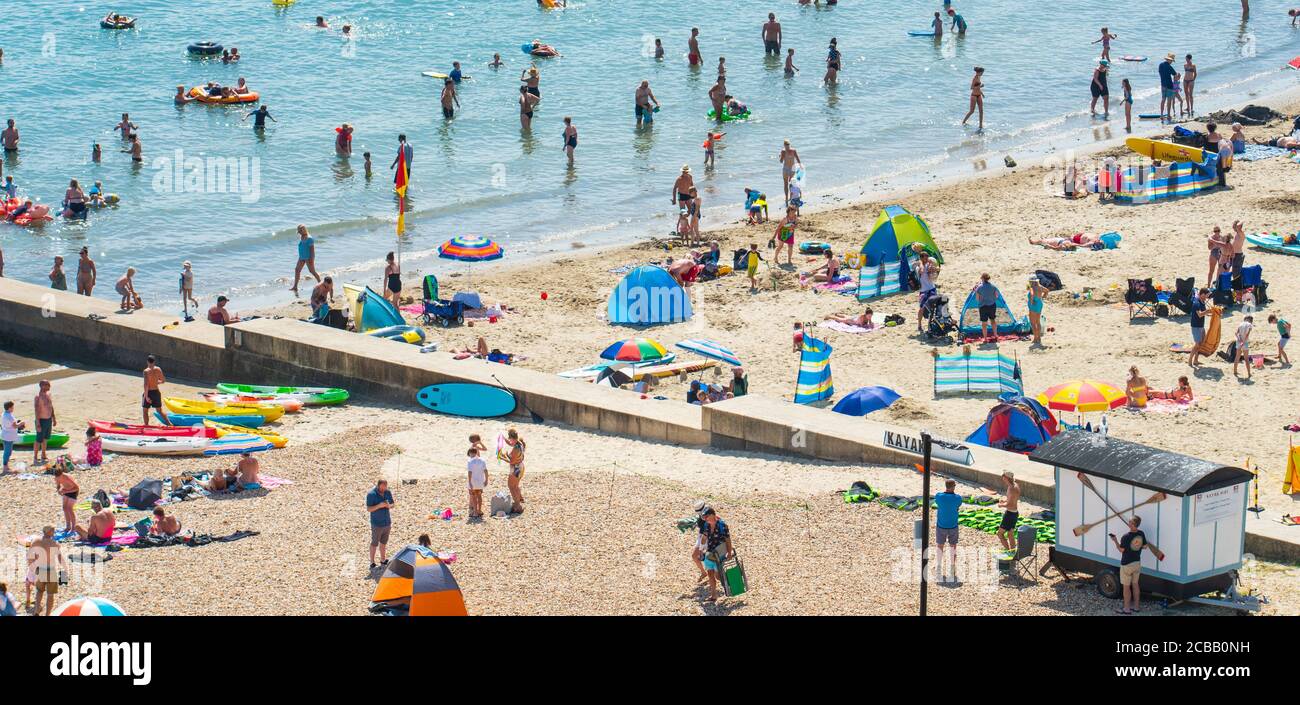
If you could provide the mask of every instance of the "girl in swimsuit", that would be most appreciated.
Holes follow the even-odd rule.
[[[394,251],[386,254],[385,283],[385,298],[391,301],[394,306],[400,306],[401,283],[400,272],[400,266],[396,263]]]
[[[1121,84],[1123,95],[1122,101],[1124,105],[1126,125],[1126,132],[1131,132],[1132,107],[1133,103],[1132,90],[1129,78],[1124,78]]]
[[[1044,306],[1044,298],[1049,291],[1042,286],[1036,275],[1030,275],[1027,290],[1027,305],[1029,318],[1033,335],[1032,346],[1041,346],[1042,329],[1041,316]]]
[[[779,261],[779,254],[782,248],[787,248],[787,265],[794,266],[792,261],[795,239],[795,229],[797,225],[797,215],[793,206],[788,206],[786,216],[778,224],[776,230],[776,239],[777,243],[774,261]]]
[[[1206,243],[1209,250],[1209,269],[1206,281],[1212,284],[1215,282],[1215,273],[1221,259],[1225,247],[1230,244],[1226,237],[1221,235],[1221,231],[1219,227],[1215,226],[1212,234]]]
[[[510,471],[507,478],[508,488],[512,497],[512,504],[511,513],[522,513],[524,500],[520,485],[524,471],[524,460],[526,444],[515,429],[509,429],[505,442],[509,449],[507,455]]]
[[[970,87],[970,107],[962,122],[964,126],[978,107],[979,115],[979,129],[982,130],[984,126],[984,110],[982,88],[983,87],[982,78],[984,71],[984,67],[976,66],[974,72]]]

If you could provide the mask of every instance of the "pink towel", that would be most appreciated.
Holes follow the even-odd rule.
[[[283,486],[295,484],[292,480],[270,476],[264,474],[260,476],[260,484],[267,489],[272,489]]]
[[[417,315],[422,315],[424,312],[424,308],[422,304],[410,304],[399,307],[399,310],[406,313]]]

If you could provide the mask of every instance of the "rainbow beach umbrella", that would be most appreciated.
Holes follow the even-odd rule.
[[[667,355],[667,350],[658,342],[649,338],[634,338],[613,343],[600,354],[602,359],[630,362],[642,362],[661,359]]]
[[[89,616],[122,617],[126,616],[124,610],[117,604],[105,598],[84,597],[75,599],[61,605],[52,612],[52,616]]]
[[[461,261],[474,262],[488,261],[502,258],[504,254],[503,248],[497,243],[491,239],[479,236],[458,236],[451,239],[439,246],[438,253],[441,258]]]
[[[1114,409],[1127,403],[1124,391],[1106,383],[1089,380],[1076,380],[1049,388],[1037,397],[1038,401],[1051,409],[1063,411],[1084,413]]]

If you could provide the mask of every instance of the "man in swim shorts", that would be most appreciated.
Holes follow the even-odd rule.
[[[648,80],[643,80],[636,90],[634,102],[635,106],[635,114],[638,126],[645,124],[649,124],[653,122],[653,111],[660,105],[650,88]]]
[[[798,152],[791,147],[789,140],[784,140],[782,149],[778,156],[781,163],[783,183],[786,202],[788,203],[790,199],[790,183],[794,175],[796,166],[801,166],[801,161]]]
[[[36,433],[33,448],[33,465],[42,465],[48,463],[47,448],[47,443],[52,435],[53,428],[56,423],[56,416],[51,395],[51,383],[47,380],[41,380],[38,384],[38,393],[34,399],[34,413],[36,420]]]
[[[0,132],[0,144],[6,152],[17,152],[18,148],[20,136],[14,119],[8,119],[6,129]]]
[[[150,426],[150,408],[161,410],[163,406],[160,385],[166,382],[162,369],[155,364],[156,360],[153,355],[149,355],[143,373],[143,384],[142,407],[143,425]]]
[[[996,320],[997,304],[1000,294],[996,286],[991,283],[989,274],[985,273],[981,275],[981,283],[975,287],[974,291],[976,295],[982,336],[987,340],[995,339],[997,332],[997,325]]]
[[[47,524],[42,530],[42,537],[33,542],[27,552],[26,557],[31,577],[36,590],[35,615],[40,616],[42,595],[46,598],[45,615],[49,616],[52,611],[55,597],[59,589],[59,572],[66,567],[66,560],[62,554],[60,545],[54,538],[55,528]]]
[[[702,58],[698,42],[699,28],[692,28],[690,38],[688,41],[688,61],[691,66],[699,66],[702,62]]]
[[[770,56],[780,56],[782,33],[780,23],[776,21],[775,14],[769,12],[767,21],[762,28],[762,36],[764,43],[765,51],[765,55]]]
[[[250,116],[254,117],[254,130],[264,130],[266,126],[265,120],[269,118],[274,122],[276,121],[274,117],[270,116],[267,105],[263,104],[255,111],[245,115],[241,122],[245,120]]]
[[[112,539],[115,528],[115,518],[111,509],[104,507],[99,500],[92,500],[91,505],[92,514],[86,526],[79,525],[73,528],[80,539],[91,543],[106,543]]]

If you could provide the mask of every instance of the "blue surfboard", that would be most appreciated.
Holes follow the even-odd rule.
[[[447,383],[424,387],[417,392],[416,401],[424,407],[436,412],[452,415],[476,418],[488,418],[506,416],[514,412],[518,402],[512,393],[502,388],[484,384],[464,383]]]
[[[932,31],[908,31],[908,36],[919,37],[934,37],[936,32]]]

